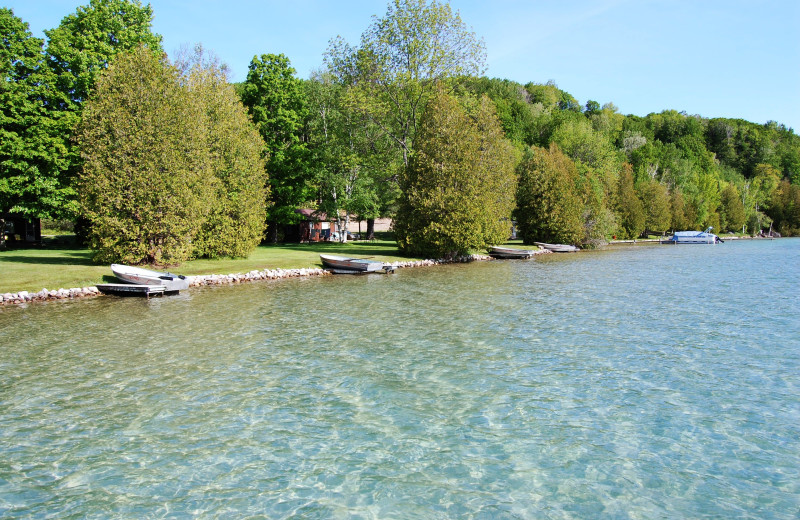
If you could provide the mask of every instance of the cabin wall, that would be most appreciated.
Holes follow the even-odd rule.
[[[0,246],[8,247],[31,246],[40,245],[42,240],[41,229],[41,222],[39,218],[31,218],[15,213],[0,213]]]

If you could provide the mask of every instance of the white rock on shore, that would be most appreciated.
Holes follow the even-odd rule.
[[[186,277],[190,287],[209,285],[223,285],[263,280],[332,275],[330,271],[319,268],[303,268],[299,269],[274,269],[254,270],[244,274],[238,273],[223,275],[214,274],[190,276]],[[51,291],[45,288],[36,293],[31,294],[27,291],[0,294],[0,306],[5,305],[54,300],[72,299],[98,296],[103,294],[94,286],[90,287],[65,289],[61,288],[56,291]],[[484,255],[470,255],[449,260],[445,259],[431,260],[403,261],[386,264],[396,268],[422,267],[454,263],[463,263],[482,260],[491,260],[491,257]]]

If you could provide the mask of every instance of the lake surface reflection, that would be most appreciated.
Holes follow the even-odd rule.
[[[0,518],[178,518],[201,517],[336,518],[797,518],[800,511],[800,239],[730,242],[715,246],[642,246],[518,261],[498,261],[398,271],[397,275],[344,276],[197,289],[180,296],[149,300],[108,298],[0,309]]]

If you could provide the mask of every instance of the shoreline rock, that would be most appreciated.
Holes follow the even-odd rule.
[[[190,288],[194,287],[239,284],[257,281],[320,276],[328,276],[332,274],[329,270],[318,268],[300,268],[298,269],[275,269],[253,270],[247,273],[195,275],[187,276]],[[103,294],[94,286],[89,287],[52,290],[44,288],[38,292],[21,291],[14,293],[0,293],[0,307],[8,305],[21,305],[29,303],[79,299],[99,296]],[[406,268],[423,267],[477,261],[494,260],[489,255],[469,255],[452,259],[435,259],[391,262],[386,264],[396,268]],[[550,253],[544,249],[541,253]]]

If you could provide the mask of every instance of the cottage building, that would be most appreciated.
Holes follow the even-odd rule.
[[[313,209],[303,208],[294,210],[303,219],[300,223],[286,229],[285,238],[286,242],[314,242],[327,241],[331,239],[332,233],[336,233],[336,223],[330,221],[326,213]]]
[[[0,247],[7,247],[39,245],[42,239],[41,232],[41,223],[39,218],[31,218],[18,213],[0,213]]]

